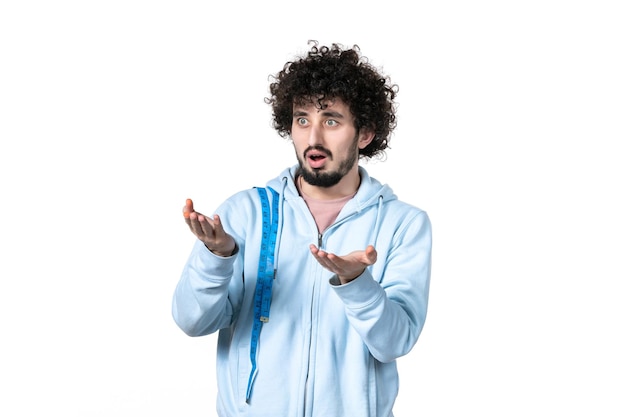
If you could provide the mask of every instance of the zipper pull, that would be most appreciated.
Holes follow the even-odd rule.
[[[321,248],[322,244],[322,233],[319,233],[318,231],[318,248]]]

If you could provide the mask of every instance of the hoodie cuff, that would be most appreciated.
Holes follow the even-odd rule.
[[[365,271],[358,277],[346,284],[341,284],[338,277],[334,274],[329,280],[331,287],[348,308],[358,309],[372,304],[384,296],[384,291],[378,282],[374,280],[369,270],[365,268]]]
[[[239,250],[237,246],[232,255],[227,257],[222,257],[217,255],[212,252],[198,239],[194,248],[195,256],[190,256],[190,267],[199,271],[203,271],[203,276],[210,277],[212,281],[218,280],[222,280],[227,276],[230,280],[230,275],[232,275],[234,264]]]

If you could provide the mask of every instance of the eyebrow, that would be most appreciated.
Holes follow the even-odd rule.
[[[342,119],[346,117],[342,114],[338,112],[326,110],[322,112],[322,115],[326,117],[330,117]],[[300,111],[294,111],[293,113],[293,117],[298,117],[307,116],[309,113],[303,110],[298,110]]]

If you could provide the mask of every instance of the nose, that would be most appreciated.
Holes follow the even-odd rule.
[[[316,124],[313,124],[310,128],[309,132],[308,141],[308,145],[310,146],[321,145],[323,142],[323,131],[321,127]]]

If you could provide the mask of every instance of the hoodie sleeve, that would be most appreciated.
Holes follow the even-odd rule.
[[[217,256],[208,250],[201,241],[197,240],[189,257],[175,290],[172,305],[172,314],[177,325],[189,336],[201,336],[209,334],[229,325],[232,321],[235,309],[229,297],[229,285],[234,272],[234,266],[237,253],[225,258]]]
[[[332,287],[343,302],[348,320],[363,340],[372,355],[381,362],[390,362],[408,353],[416,343],[424,325],[427,310],[431,265],[431,224],[426,212],[420,211],[416,215],[410,218],[397,232],[391,248],[387,249],[385,259],[378,259],[377,264],[384,261],[382,278],[375,280],[368,267],[360,277],[342,286],[335,275],[330,281]]]

